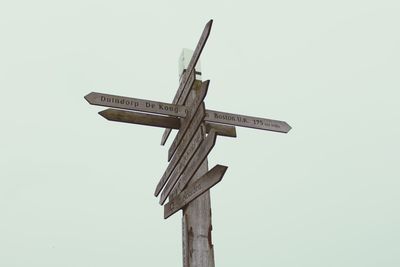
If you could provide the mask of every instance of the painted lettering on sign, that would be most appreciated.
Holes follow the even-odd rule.
[[[228,113],[219,111],[207,110],[205,120],[211,122],[220,123],[238,126],[253,128],[266,130],[287,133],[291,128],[286,122],[282,121],[268,119],[237,114]]]
[[[178,147],[177,151],[172,159],[169,164],[166,170],[157,185],[154,195],[157,197],[166,183],[171,176],[173,177],[179,174],[180,175],[182,171],[177,171],[177,165],[186,165],[193,155],[194,152],[196,151],[203,139],[201,128],[198,128],[197,131],[192,134],[192,129],[189,133],[189,137],[194,136],[193,139],[184,139],[182,144]],[[186,149],[186,143],[190,143],[189,144]]]
[[[168,115],[176,117],[185,117],[188,109],[184,106],[171,104],[160,102],[141,99],[112,95],[93,92],[85,96],[85,98],[90,104],[95,105],[124,109],[157,114]]]
[[[219,182],[225,174],[227,167],[222,165],[217,165],[200,177],[200,178],[190,185],[180,193],[175,196],[170,196],[170,202],[164,205],[164,218],[167,218],[189,203]]]
[[[203,120],[205,115],[205,107],[203,101],[207,93],[209,84],[209,81],[205,81],[204,83],[203,81],[201,88],[200,87],[200,92],[190,105],[190,107],[186,117],[184,118],[180,129],[178,133],[175,137],[168,152],[168,160],[171,160],[170,159],[175,152],[178,146],[182,140],[191,124],[201,123],[201,121],[197,122],[196,122],[194,118],[198,113],[202,112],[203,116],[202,115],[201,120]]]
[[[234,115],[228,115],[214,112],[213,114],[214,118],[222,120],[226,120],[230,121],[247,123],[247,122],[246,118],[240,116]]]
[[[175,106],[170,106],[160,103],[154,103],[147,101],[137,101],[126,98],[107,97],[103,95],[102,95],[100,99],[100,102],[104,104],[104,103],[108,103],[119,104],[128,106],[137,107],[143,106],[147,108],[155,109],[157,108],[157,106],[160,111],[169,111],[178,114],[179,109]]]
[[[216,141],[217,136],[215,130],[211,130],[210,132],[192,157],[192,159],[185,169],[180,177],[176,176],[170,179],[164,189],[161,195],[159,203],[162,205],[170,194],[175,187],[176,192],[179,193],[183,190],[195,174],[198,169],[202,163],[208,155],[214,146]]]
[[[105,106],[123,109],[127,109],[141,112],[152,113],[183,118],[186,118],[188,114],[188,106],[171,104],[147,100],[126,97],[104,94],[92,92],[84,97],[90,104],[94,105]],[[223,112],[212,110],[206,110],[206,115],[204,121],[211,122],[232,125],[278,132],[285,133],[289,132],[291,128],[286,122],[282,121],[274,120],[263,118]]]
[[[136,107],[137,107],[141,104],[137,101],[135,101],[127,99],[121,98],[107,97],[102,95],[100,98],[100,102],[105,103],[115,103],[123,105],[131,106]]]

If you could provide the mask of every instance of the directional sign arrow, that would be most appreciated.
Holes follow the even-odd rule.
[[[196,96],[196,97],[191,104],[186,116],[184,118],[179,131],[175,137],[168,152],[168,160],[170,160],[172,156],[175,152],[186,133],[186,132],[190,126],[193,122],[195,117],[197,113],[202,112],[201,108],[205,111],[203,101],[207,93],[209,84],[209,81],[204,81],[200,89],[200,94]]]
[[[190,141],[190,143],[186,149],[182,146],[179,147],[176,153],[168,165],[156,188],[154,195],[157,197],[168,180],[172,177],[180,176],[185,167],[188,162],[192,158],[194,153],[195,153],[202,142],[203,138],[201,129],[198,129],[194,136]]]
[[[175,129],[179,129],[181,124],[179,119],[175,117],[156,115],[145,113],[131,111],[119,110],[110,108],[99,112],[99,115],[110,121],[120,122],[127,123],[144,125],[158,127],[168,128]],[[237,137],[236,128],[233,126],[206,122],[205,124],[206,132],[209,133],[213,129],[219,136],[232,137]]]
[[[184,118],[188,112],[188,107],[181,105],[177,105],[154,101],[120,96],[93,92],[84,97],[90,104],[95,105],[124,109],[164,115]],[[206,110],[206,115],[204,119],[207,122],[211,122],[232,125],[251,128],[271,131],[285,133],[289,132],[291,128],[286,122],[282,121],[263,118],[244,115],[211,110]]]
[[[271,131],[285,133],[290,132],[291,126],[285,122],[281,121],[256,117],[244,115],[230,113],[211,110],[206,110],[206,116],[205,121],[219,123],[238,126],[251,128]]]
[[[162,205],[171,192],[174,187],[178,188],[178,192],[182,191],[187,184],[196,172],[209,153],[210,153],[215,144],[217,135],[213,129],[210,133],[202,143],[193,156],[191,160],[185,169],[182,175],[178,175],[170,178],[167,184],[162,192],[159,203]]]
[[[195,182],[189,186],[170,201],[164,205],[164,219],[166,219],[172,215],[192,201],[219,182],[221,181],[228,167],[221,165],[215,165],[211,170],[206,173]]]
[[[156,115],[144,113],[112,109],[107,109],[99,112],[99,116],[100,115],[108,120],[113,121],[129,123],[166,128],[179,129],[180,127],[180,119],[173,117]]]
[[[183,89],[188,81],[190,76],[192,78],[195,73],[194,69],[196,65],[207,40],[211,31],[213,20],[210,20],[205,26],[205,27],[198,43],[195,49],[191,59],[185,72],[182,76],[181,82],[176,94],[173,100],[173,104],[180,104],[180,105],[184,104],[189,93],[190,89],[188,85],[185,89],[189,89],[184,91]],[[162,137],[161,144],[164,145],[170,134],[171,129],[166,129]]]
[[[177,105],[154,101],[114,95],[107,94],[95,92],[92,92],[84,97],[88,102],[89,104],[129,110],[151,113],[173,116],[178,117],[186,117],[186,107],[181,105]]]

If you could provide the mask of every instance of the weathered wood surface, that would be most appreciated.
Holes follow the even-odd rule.
[[[181,176],[175,176],[170,178],[162,192],[159,203],[162,205],[165,201],[174,187],[175,185],[178,190],[177,193],[181,192],[199,168],[201,164],[206,158],[214,146],[215,144],[217,135],[213,129],[200,146],[200,148],[196,151],[191,160],[185,169]]]
[[[188,107],[183,105],[178,105],[148,100],[132,98],[93,92],[84,97],[90,104],[118,108],[158,114],[177,117],[185,118],[188,111]],[[289,132],[291,128],[285,121],[274,120],[270,119],[244,115],[211,110],[206,110],[206,115],[204,119],[207,122],[211,122],[250,128],[285,133]]]
[[[187,223],[186,216],[182,216],[182,253],[183,267],[188,267],[189,265],[189,250],[188,243],[189,245],[188,234]]]
[[[217,134],[218,136],[233,137],[233,138],[237,137],[236,130],[237,129],[233,126],[224,125],[220,124],[210,123],[206,122],[205,124],[206,132],[209,133],[210,133],[211,130],[214,130]]]
[[[211,170],[206,173],[193,183],[191,184],[184,190],[172,199],[166,204],[164,206],[164,219],[166,219],[181,209],[193,200],[208,190],[216,184],[221,181],[228,167],[220,165],[215,165]]]
[[[175,192],[180,193],[187,186],[189,182],[193,177],[195,173],[201,164],[207,157],[209,153],[210,153],[216,142],[217,135],[215,131],[211,131],[207,136],[205,140],[204,141],[204,145],[201,145],[199,149],[198,149],[190,162],[180,178],[177,182],[175,186],[175,187],[177,191]]]
[[[173,116],[178,117],[186,117],[186,107],[181,105],[177,105],[160,102],[156,101],[134,98],[122,96],[100,93],[96,92],[92,92],[84,97],[89,103],[89,104],[114,108],[124,109],[157,114]]]
[[[184,90],[180,88],[184,88],[186,84],[189,77],[195,76],[195,67],[200,57],[202,51],[205,45],[210,34],[213,20],[210,20],[205,26],[199,41],[195,49],[191,59],[185,72],[182,76],[179,87],[175,96],[172,103],[175,104],[184,104],[190,92],[190,87],[186,86],[187,90],[182,93],[180,93]],[[171,129],[166,129],[163,134],[161,141],[161,144],[164,145],[170,134]]]
[[[185,228],[186,232],[182,235],[188,237],[182,240],[187,243],[182,246],[187,250],[183,254],[188,258],[184,261],[187,263],[186,267],[214,267],[214,251],[212,241],[211,204],[210,195],[210,191],[208,190],[185,206],[183,210],[183,217],[185,221]],[[191,182],[195,182],[201,176],[208,171],[208,165],[207,160],[205,160],[193,178]]]
[[[205,115],[205,107],[203,102],[208,90],[209,82],[210,81],[207,81],[203,82],[200,88],[200,92],[194,100],[190,105],[186,116],[182,119],[181,124],[179,131],[175,137],[168,151],[168,160],[170,160],[184,137],[188,129],[191,125],[191,123],[197,123],[194,119],[197,113],[203,112]],[[201,120],[200,123],[202,122]]]
[[[179,88],[178,91],[172,103],[175,104],[182,104],[182,105],[186,102],[187,96],[191,90],[194,86],[196,81],[195,79],[196,75],[194,71],[189,77],[189,80],[183,88],[183,90],[176,102],[175,100],[178,95],[179,91]],[[161,145],[165,145],[166,142],[170,134],[172,129],[165,129],[161,139]]]
[[[180,121],[178,118],[166,116],[155,115],[151,114],[128,111],[112,109],[107,109],[98,113],[107,120],[113,121],[129,123],[166,128],[179,129],[180,125]]]
[[[161,127],[175,129],[179,129],[181,124],[180,119],[175,117],[159,115],[131,111],[119,110],[110,108],[99,112],[101,116],[110,121],[121,122],[127,123],[144,125],[157,127]],[[226,125],[206,122],[205,125],[207,134],[213,129],[214,129],[219,136],[232,137],[237,137],[236,128],[233,126]]]
[[[164,186],[170,177],[175,177],[179,175],[180,176],[185,167],[199,147],[203,140],[203,138],[200,133],[202,129],[198,129],[194,136],[190,141],[190,143],[186,149],[182,146],[179,147],[177,152],[173,158],[169,163],[167,167],[156,188],[154,195],[158,196]]]
[[[154,194],[157,197],[170,177],[174,177],[181,174],[184,169],[183,168],[192,157],[200,145],[202,141],[203,137],[199,133],[201,129],[198,129],[198,131],[191,140],[187,148],[185,149],[184,145],[179,146],[176,153],[172,159],[169,163],[156,188]],[[207,133],[214,131],[218,135],[233,137],[236,137],[236,131],[234,127],[230,126],[211,124],[207,123],[205,128]],[[179,164],[183,166],[176,169],[174,168]]]
[[[197,130],[201,125],[204,119],[205,115],[204,105],[203,103],[201,107],[195,115],[193,119],[181,141],[179,146],[176,149],[183,152],[186,148],[190,142]],[[169,150],[168,153],[168,161],[170,161],[173,155],[171,150]]]
[[[285,133],[289,132],[291,128],[286,122],[282,121],[275,120],[257,117],[250,116],[231,113],[217,111],[211,110],[206,110],[206,116],[205,121],[225,124],[238,126],[251,128],[271,131]]]

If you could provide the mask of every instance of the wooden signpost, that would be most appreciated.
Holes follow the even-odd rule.
[[[209,81],[202,82],[196,79],[196,65],[210,33],[212,24],[212,19],[206,25],[186,70],[182,74],[179,86],[172,103],[167,103],[94,92],[88,94],[84,98],[92,105],[104,106],[109,108],[98,113],[108,120],[112,121],[166,128],[160,144],[165,144],[172,129],[177,129],[178,131],[168,151],[168,165],[155,189],[154,196],[161,194],[159,202],[162,206],[169,197],[169,202],[164,205],[164,219],[168,218],[179,210],[183,211],[182,221],[183,267],[215,267],[213,246],[211,239],[211,205],[209,189],[221,181],[228,167],[220,165],[215,166],[209,171],[207,157],[216,143],[217,136],[237,137],[235,126],[252,128],[283,133],[289,132],[291,128],[286,122],[250,116],[210,110],[206,110],[204,102],[209,86]]]

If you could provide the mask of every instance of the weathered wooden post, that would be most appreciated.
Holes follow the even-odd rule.
[[[185,267],[204,266],[215,267],[212,239],[212,232],[211,208],[210,191],[208,190],[190,202],[183,208],[182,225],[182,242],[183,266]],[[190,102],[199,97],[200,97],[199,87],[201,87],[201,70],[198,62],[195,67],[196,79],[195,85],[189,98]],[[181,77],[186,71],[193,53],[186,49],[184,49],[179,60],[181,73],[179,73]],[[188,186],[194,184],[200,177],[208,172],[208,159],[206,158],[203,162],[194,176]],[[205,125],[202,122],[202,129],[198,134],[203,141],[206,137]]]
[[[111,107],[98,113],[103,117],[111,121],[139,124],[166,128],[160,144],[164,145],[172,129],[179,129],[168,151],[168,165],[155,190],[154,195],[157,196],[161,193],[159,202],[162,206],[169,197],[169,202],[164,205],[164,218],[167,218],[181,209],[183,210],[182,223],[183,267],[214,267],[214,252],[211,235],[212,228],[211,219],[211,202],[209,189],[220,181],[227,170],[226,166],[216,165],[209,171],[207,157],[215,144],[217,136],[236,137],[236,130],[234,126],[239,126],[285,133],[292,129],[286,122],[223,112],[205,109],[204,101],[209,87],[209,81],[203,82],[196,78],[196,72],[195,67],[211,30],[212,19],[206,25],[194,52],[181,77],[179,87],[173,100],[172,104],[93,92],[84,97],[90,104]],[[184,56],[183,61],[188,61]]]

